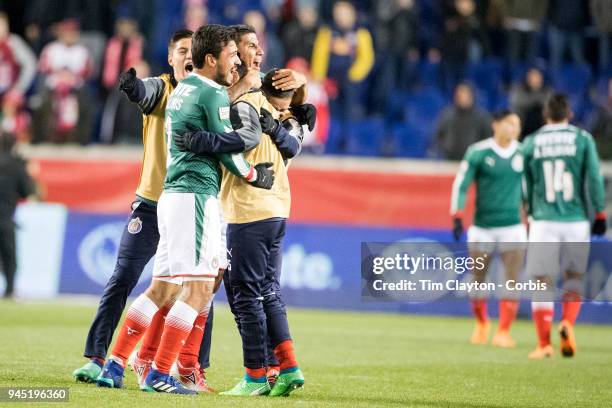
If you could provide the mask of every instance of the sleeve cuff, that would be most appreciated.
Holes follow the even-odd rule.
[[[246,181],[251,182],[255,181],[257,178],[257,172],[254,166],[251,166],[249,172],[246,177],[245,176]]]

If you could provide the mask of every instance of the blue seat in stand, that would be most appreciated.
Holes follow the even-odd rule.
[[[567,64],[556,68],[552,68],[550,73],[553,86],[557,92],[565,93],[571,96],[581,97],[585,96],[592,80],[592,73],[590,67],[586,65],[571,64]]]
[[[347,133],[346,148],[346,153],[350,155],[367,156],[379,156],[382,146],[386,136],[385,131],[385,125],[383,119],[368,119],[350,123],[346,128]]]

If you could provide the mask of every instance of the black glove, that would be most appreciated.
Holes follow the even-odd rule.
[[[274,170],[270,169],[274,164],[270,162],[266,162],[264,163],[260,163],[254,166],[256,171],[256,179],[250,182],[251,185],[255,187],[269,190],[272,188],[274,181]]]
[[[127,94],[130,95],[133,91],[136,86],[137,80],[135,68],[131,67],[127,71],[120,74],[118,78],[119,90],[123,91]]]
[[[182,133],[173,133],[173,139],[176,146],[180,151],[192,151],[192,142],[194,138],[194,133],[199,132],[206,132],[200,130],[192,125],[188,123],[185,124],[186,130]]]
[[[260,116],[259,118],[262,130],[262,132],[272,136],[276,134],[280,127],[280,122],[273,118],[272,114],[268,111],[266,109],[262,108],[260,112]]]
[[[307,125],[310,132],[314,129],[316,123],[316,119],[317,111],[315,106],[311,104],[302,104],[304,105],[291,106],[289,109],[296,118],[301,125]]]
[[[592,235],[602,236],[605,235],[607,228],[607,221],[605,213],[600,213],[602,214],[597,214],[592,226]]]
[[[462,222],[462,219],[457,217],[453,219],[453,231],[452,229],[453,236],[456,242],[460,242],[464,230]]]

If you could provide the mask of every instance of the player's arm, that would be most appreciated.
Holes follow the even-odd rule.
[[[296,118],[291,116],[282,122],[274,118],[270,112],[262,108],[259,120],[264,133],[268,134],[285,160],[290,159],[298,155],[302,147],[303,135],[303,131],[301,126],[298,122]]]
[[[163,94],[165,85],[163,80],[157,77],[153,77],[142,80],[136,77],[136,72],[134,68],[130,68],[129,70],[121,74],[118,79],[119,85],[119,90],[123,92],[131,102],[136,103],[144,114],[147,115],[151,113]]]
[[[459,241],[464,230],[462,221],[468,189],[475,177],[477,167],[476,165],[474,152],[469,148],[461,162],[459,170],[453,183],[451,199],[451,205],[450,212],[453,219],[453,235],[456,241]]]
[[[266,189],[271,189],[274,182],[274,170],[272,170],[273,163],[268,162],[264,163],[260,163],[253,166],[245,159],[242,153],[235,153],[233,154],[219,154],[217,156],[226,169],[236,176],[243,179],[254,187]]]
[[[290,69],[279,69],[275,74],[273,78],[273,85],[276,89],[287,90],[295,90],[291,103],[292,106],[306,104],[307,94],[306,86],[307,82],[306,77],[302,74]]]
[[[262,163],[252,166],[244,157],[243,153],[222,153],[217,156],[226,169],[236,176],[243,179],[255,187],[267,189],[271,189],[274,181],[274,172],[271,168],[273,163]],[[230,113],[229,101],[227,97],[223,98],[216,96],[211,99],[210,95],[202,93],[198,104],[201,107],[203,115],[207,118],[208,127],[211,132],[222,133],[227,133],[231,132],[229,117]]]
[[[523,168],[524,168],[522,180],[522,199],[524,208],[527,215],[529,218],[532,214],[532,205],[531,201],[533,186],[533,179],[532,175],[530,171],[531,163],[533,155],[533,151],[532,138],[527,138],[521,147],[521,149],[523,156]]]
[[[227,90],[229,98],[233,102],[237,100],[240,96],[246,93],[252,89],[259,89],[261,86],[262,73],[258,70],[253,69],[249,68],[243,76],[230,87]]]
[[[197,154],[208,154],[237,153],[250,150],[258,145],[261,139],[262,130],[257,112],[253,106],[243,101],[239,101],[230,107],[230,120],[232,125],[233,131],[222,133],[195,129],[191,128],[183,133],[173,135],[175,143],[180,150],[187,151]]]
[[[586,138],[587,142],[585,152],[585,168],[588,190],[591,201],[595,211],[595,219],[592,230],[594,235],[601,235],[605,234],[607,227],[605,208],[605,194],[604,183],[601,171],[599,159],[593,137],[588,134]]]

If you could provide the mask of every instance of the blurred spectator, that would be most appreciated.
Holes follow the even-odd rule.
[[[266,30],[266,21],[264,16],[260,11],[254,10],[249,10],[244,16],[243,23],[254,28],[260,45],[264,52],[265,56],[262,67],[262,71],[267,71],[272,68],[282,67],[284,62],[283,49],[279,39],[273,31]]]
[[[592,133],[594,137],[598,150],[601,159],[606,160],[612,159],[612,77],[608,81],[608,95],[600,104],[597,110],[592,128]]]
[[[90,103],[85,85],[91,74],[91,57],[87,48],[78,43],[79,39],[79,23],[75,20],[65,20],[57,24],[57,40],[49,44],[43,49],[39,63],[39,70],[44,79],[39,97],[39,103],[34,112],[33,123],[33,143],[48,141],[57,143],[74,142],[85,144],[89,142],[91,137],[90,116]]]
[[[142,116],[142,113],[136,104],[132,103],[126,98],[122,97],[122,94],[115,85],[110,91],[105,103],[101,121],[100,140],[102,143],[115,144],[139,144],[142,140],[142,120],[133,120]],[[138,78],[143,79],[151,76],[150,67],[146,62],[140,60],[133,65],[136,71]]]
[[[489,114],[481,110],[475,106],[474,92],[471,86],[465,83],[460,83],[456,88],[454,94],[454,105],[445,109],[442,114],[437,127],[436,140],[437,147],[443,158],[450,160],[460,160],[463,156],[468,146],[491,135],[491,122]]]
[[[197,2],[192,2],[187,5],[185,12],[184,25],[185,28],[195,32],[199,27],[208,23],[208,11],[206,7],[202,4]]]
[[[548,0],[493,0],[499,4],[503,21],[503,25],[507,32],[507,51],[508,58],[511,63],[524,62],[534,62],[538,54],[538,33],[540,30],[548,9]]]
[[[64,1],[60,0],[30,0],[26,8],[24,18],[26,23],[25,34],[26,39],[37,55],[39,54],[45,44],[51,41],[50,27],[62,18],[64,10]]]
[[[142,37],[139,33],[136,21],[128,18],[119,18],[115,24],[115,35],[108,41],[105,54],[102,81],[104,87],[109,90],[116,85],[117,78],[120,73],[137,64],[141,61],[143,53],[144,42]]]
[[[36,73],[36,58],[25,41],[15,34],[10,33],[8,16],[0,11],[0,97],[2,102],[0,130],[16,135],[19,141],[29,140],[28,130],[29,124],[29,116],[24,109],[25,95],[32,84]]]
[[[373,67],[374,61],[374,52],[371,34],[366,28],[357,26],[357,12],[351,3],[347,1],[338,1],[333,8],[333,24],[329,26],[322,26],[318,31],[312,55],[312,76],[314,80],[322,82],[329,78],[328,86],[330,91],[337,94],[336,100],[332,104],[332,112],[335,117],[345,120],[358,118],[363,115],[365,109],[363,105],[364,82]]]
[[[587,6],[586,1],[580,0],[550,0],[549,4],[548,15],[550,24],[548,32],[548,37],[550,52],[550,61],[552,66],[558,66],[564,62],[565,49],[569,48],[571,58],[571,62],[581,64],[585,63],[584,56],[584,46],[583,33],[584,29],[587,24]]]
[[[17,141],[22,142],[30,141],[30,117],[25,107],[25,99],[23,94],[15,92],[7,92],[2,99],[2,108],[0,116],[0,132],[4,132],[12,134],[16,136]]]
[[[610,56],[612,47],[612,0],[591,0],[590,4],[592,17],[599,36],[599,68],[602,73],[609,72],[612,68]]]
[[[552,92],[550,88],[546,86],[543,74],[538,68],[532,67],[527,72],[524,79],[519,83],[511,87],[510,94],[510,107],[521,117],[522,123],[522,129],[521,138],[532,133],[544,125],[544,120],[542,114],[544,104]]]
[[[443,33],[440,46],[446,89],[453,89],[457,83],[461,81],[464,77],[465,71],[465,66],[468,61],[474,63],[479,61],[484,54],[488,54],[489,48],[489,44],[483,24],[476,14],[476,3],[472,0],[454,0],[454,11],[449,14],[444,22]]]
[[[92,59],[92,78],[99,78],[102,70],[104,54],[107,40],[113,33],[114,24],[113,13],[114,15],[113,4],[107,0],[68,0],[72,3],[78,3],[74,8],[77,12],[71,12],[67,17],[77,18],[81,23],[81,30],[79,42],[88,49]]]
[[[282,40],[285,51],[285,56],[287,60],[297,57],[305,58],[308,62],[311,60],[312,53],[318,28],[318,17],[317,10],[311,6],[306,6],[298,9],[296,18],[287,23],[282,33]]]
[[[13,218],[17,202],[35,194],[35,185],[26,168],[26,162],[14,153],[15,136],[11,134],[0,132],[0,265],[6,280],[5,298],[13,297],[15,275],[17,268],[16,253],[15,224]]]
[[[307,60],[303,58],[293,58],[287,62],[286,67],[301,73],[307,77],[307,96],[306,103],[311,103],[317,108],[317,118],[315,128],[311,132],[304,126],[304,135],[302,152],[322,153],[328,137],[330,122],[329,101],[327,93],[323,85],[319,82],[312,80]]]
[[[375,85],[373,92],[373,111],[380,113],[389,112],[390,108],[386,105],[390,99],[389,95],[398,89],[403,91],[409,88],[416,82],[419,57],[419,36],[418,11],[414,0],[391,0],[376,2],[376,11],[377,19],[375,41],[379,57],[377,61]]]
[[[22,96],[26,93],[32,84],[36,73],[36,57],[22,38],[10,32],[8,16],[4,13],[0,11],[0,96],[3,96],[10,92],[19,94]]]

